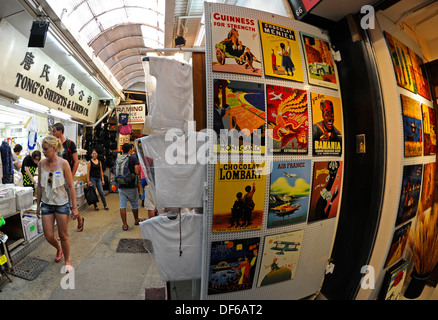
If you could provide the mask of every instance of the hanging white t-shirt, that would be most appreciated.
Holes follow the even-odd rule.
[[[149,73],[156,78],[155,103],[156,105],[151,114],[151,123],[154,128],[159,129],[177,128],[184,129],[186,121],[193,121],[193,91],[192,66],[185,62],[178,61],[172,58],[162,57],[149,57]]]
[[[174,207],[183,208],[203,207],[203,199],[206,165],[205,159],[200,159],[208,148],[206,141],[207,137],[206,133],[200,132],[191,131],[183,135],[182,138],[176,141],[165,141],[165,134],[156,134],[141,138],[141,144],[145,156],[153,159],[155,186],[155,193],[156,203],[158,208]]]
[[[161,277],[162,281],[175,281],[195,279],[201,278],[202,226],[202,214],[196,214],[192,211],[181,211],[181,221],[179,215],[173,220],[169,219],[165,214],[140,222],[140,228],[143,239],[151,241],[156,261]],[[181,228],[181,237],[180,234],[180,226]]]

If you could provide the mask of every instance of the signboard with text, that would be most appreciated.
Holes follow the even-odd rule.
[[[0,79],[0,90],[32,101],[40,104],[66,113],[77,119],[92,123],[95,122],[99,99],[96,95],[47,56],[44,52],[37,48],[28,48],[26,38],[7,22],[4,20],[0,22],[0,45],[2,49],[0,52],[0,68],[2,75]]]
[[[141,124],[145,122],[145,112],[146,108],[145,104],[128,104],[124,105],[120,105],[116,106],[116,111],[117,117],[119,120],[119,115],[120,113],[124,113],[128,114],[128,124]]]

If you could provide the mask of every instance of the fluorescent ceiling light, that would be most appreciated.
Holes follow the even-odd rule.
[[[15,103],[19,106],[23,107],[32,111],[37,111],[41,112],[46,113],[48,112],[49,108],[40,104],[34,102],[20,97],[18,100],[18,103]]]
[[[205,29],[204,24],[201,24],[200,28],[195,41],[194,44],[195,47],[201,46],[202,42],[203,44],[205,33]]]
[[[71,116],[70,115],[60,111],[54,109],[50,109],[48,113],[48,114],[53,116],[57,118],[58,118],[65,120],[70,120],[71,118]]]

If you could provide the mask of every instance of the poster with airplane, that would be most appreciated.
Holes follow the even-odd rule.
[[[262,257],[261,255],[261,264],[259,271],[257,286],[260,287],[294,279],[297,269],[303,241],[304,230],[297,231],[267,236],[265,238]]]

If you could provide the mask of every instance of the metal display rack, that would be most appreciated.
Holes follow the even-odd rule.
[[[273,299],[277,300],[288,299],[300,299],[314,295],[320,290],[331,253],[337,226],[339,214],[339,208],[335,218],[321,220],[310,223],[305,222],[276,228],[267,228],[267,221],[269,197],[269,175],[266,180],[265,204],[263,218],[262,229],[252,230],[216,233],[212,233],[215,168],[215,164],[207,164],[207,183],[204,213],[203,253],[202,262],[201,299],[212,300],[240,300],[253,299],[260,300]],[[295,276],[292,280],[285,281],[270,285],[258,287],[256,284],[262,259],[258,259],[251,289],[211,295],[208,292],[211,252],[212,242],[246,238],[260,237],[259,256],[263,253],[264,237],[299,230],[304,230],[301,252]],[[265,12],[234,6],[211,3],[205,3],[207,98],[207,128],[213,129],[214,96],[213,89],[214,79],[220,79],[237,80],[290,87],[307,91],[309,118],[309,146],[307,154],[299,155],[273,155],[272,161],[283,161],[310,160],[313,175],[313,164],[318,161],[344,161],[343,151],[341,156],[312,156],[312,139],[311,128],[312,118],[310,98],[310,92],[324,94],[340,98],[340,91],[318,86],[310,85],[307,77],[304,51],[300,38],[299,42],[302,65],[304,77],[304,82],[289,81],[278,78],[267,78],[264,73],[259,77],[237,74],[213,72],[212,67],[214,53],[212,49],[212,37],[211,14],[217,12],[238,17],[267,21],[293,29],[298,32],[303,32],[329,41],[328,36],[321,30],[313,26],[295,20]],[[254,161],[265,160],[262,156],[253,156]]]

